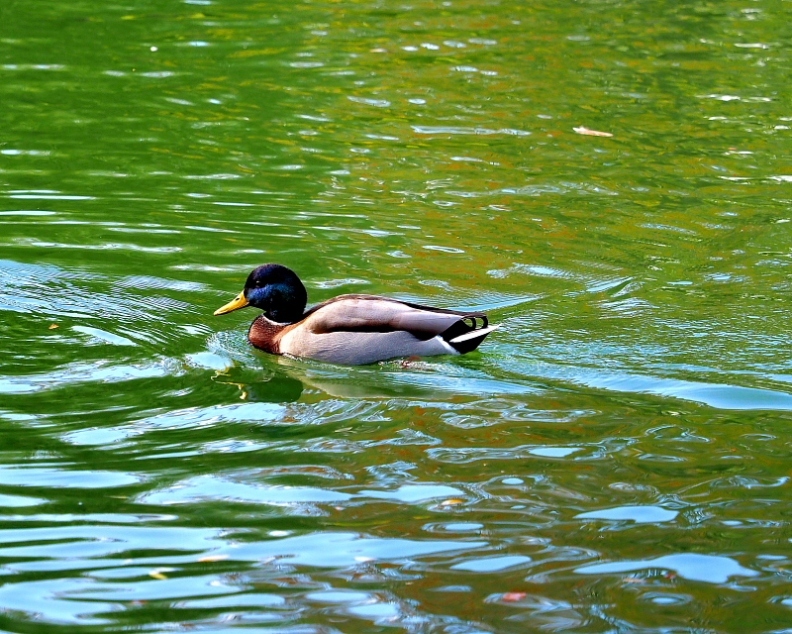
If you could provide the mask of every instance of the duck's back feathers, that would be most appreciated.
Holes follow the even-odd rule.
[[[298,323],[282,326],[260,316],[251,328],[250,338],[253,344],[267,351],[347,365],[366,364],[397,357],[466,353],[476,348],[495,327],[488,327],[487,317],[481,313],[455,311],[424,306],[372,295],[342,295],[320,304],[307,311]]]
[[[459,323],[465,333],[481,321],[483,328],[487,326],[487,317],[483,313],[463,312],[414,304],[380,296],[357,294],[348,294],[339,296],[318,304],[305,313],[301,321],[309,323],[313,332],[320,333],[342,330],[349,331],[385,332],[397,330],[405,330],[422,339],[438,336]],[[469,320],[471,325],[465,329],[463,319]]]

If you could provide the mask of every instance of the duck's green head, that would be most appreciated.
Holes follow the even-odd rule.
[[[278,323],[292,323],[300,320],[305,310],[307,302],[307,291],[299,278],[293,271],[286,267],[278,264],[265,264],[254,269],[248,277],[243,291],[230,302],[215,311],[213,315],[222,315],[247,306],[251,306],[261,309],[267,318]]]

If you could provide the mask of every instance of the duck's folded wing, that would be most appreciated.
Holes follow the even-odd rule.
[[[480,313],[467,313],[412,304],[375,296],[355,295],[348,295],[339,297],[314,307],[306,314],[305,325],[315,334],[343,331],[370,332],[384,332],[403,331],[423,340],[441,335],[445,338],[452,338],[488,325],[486,316]]]

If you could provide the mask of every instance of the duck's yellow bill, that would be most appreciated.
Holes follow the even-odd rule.
[[[245,296],[243,291],[231,301],[215,311],[214,314],[215,316],[225,314],[248,306],[248,301]]]

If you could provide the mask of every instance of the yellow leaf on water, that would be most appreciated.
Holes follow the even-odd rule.
[[[613,137],[612,133],[590,129],[582,126],[572,128],[577,133],[583,135],[601,137]]]
[[[50,330],[56,329],[60,327],[58,326],[60,325],[53,323],[47,328]]]
[[[149,576],[155,579],[162,580],[166,580],[168,577],[162,573],[158,571],[154,570],[156,571],[151,571],[149,572]]]
[[[203,557],[198,559],[198,562],[204,563],[211,562],[215,562],[225,560],[230,557],[227,555],[211,555]]]
[[[441,502],[441,506],[449,506],[461,504],[465,501],[463,499],[455,498],[450,498]]]

